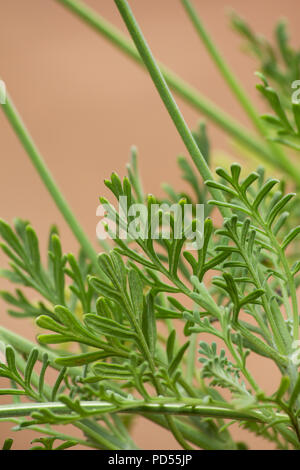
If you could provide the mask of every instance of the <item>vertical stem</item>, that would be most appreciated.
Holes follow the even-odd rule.
[[[159,379],[156,375],[156,368],[154,359],[150,352],[142,330],[135,316],[132,312],[126,296],[127,295],[122,295],[125,307],[140,341],[143,353],[147,361],[152,374],[154,386],[158,395],[163,395],[164,391]],[[169,416],[166,416],[166,421],[170,429],[178,443],[185,449],[188,450],[193,449],[187,443],[178,429],[174,422],[173,418]]]
[[[204,181],[208,180],[213,178],[212,174],[204,157],[198,147],[175,101],[163,76],[142,33],[126,0],[114,0],[131,36],[142,58],[146,67],[163,102],[175,126]],[[218,190],[211,188],[211,192],[214,198],[220,201],[225,201],[222,193]],[[231,215],[228,209],[223,207],[219,209],[224,217]]]
[[[272,152],[253,135],[230,116],[212,102],[202,95],[195,89],[163,64],[159,63],[159,66],[164,77],[170,88],[180,96],[195,109],[201,112],[213,122],[246,148],[260,156],[261,159],[277,167],[280,162],[277,162]],[[132,43],[126,36],[92,9],[78,0],[56,0],[92,28],[104,37],[117,48],[141,66],[143,62],[138,52]]]
[[[59,189],[54,179],[46,165],[34,142],[17,111],[11,99],[7,95],[6,103],[1,105],[6,116],[32,163],[53,199],[58,208],[80,244],[85,253],[89,257],[98,273],[102,276],[102,272],[99,267],[97,260],[97,254],[72,211],[66,200]]]

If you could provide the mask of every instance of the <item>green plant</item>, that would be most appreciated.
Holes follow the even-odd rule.
[[[1,355],[0,374],[9,384],[0,394],[12,396],[12,403],[0,405],[0,421],[12,421],[18,430],[29,429],[46,436],[35,440],[33,449],[63,449],[79,444],[98,449],[136,449],[130,433],[134,417],[141,416],[168,429],[183,448],[226,449],[244,449],[246,444],[233,441],[229,427],[235,423],[271,441],[277,448],[300,449],[299,399],[300,385],[298,344],[299,318],[297,291],[300,270],[297,217],[297,194],[288,192],[284,181],[266,178],[263,168],[246,175],[238,163],[231,164],[229,171],[217,167],[215,176],[210,168],[209,145],[204,124],[194,134],[190,131],[170,91],[168,84],[250,150],[277,166],[289,177],[288,186],[299,185],[300,176],[291,156],[270,138],[268,124],[276,123],[280,131],[292,132],[284,106],[275,96],[284,96],[282,102],[288,102],[287,85],[294,72],[288,68],[290,61],[286,60],[285,86],[279,78],[275,57],[270,68],[263,66],[262,71],[279,86],[272,92],[265,77],[259,89],[268,100],[276,116],[260,118],[205,30],[189,0],[181,0],[213,59],[235,95],[252,120],[259,134],[257,139],[229,119],[213,105],[209,104],[169,71],[158,66],[126,0],[114,0],[136,47],[84,5],[74,0],[59,0],[136,60],[144,63],[180,136],[196,168],[183,157],[178,160],[184,177],[190,184],[192,195],[179,192],[166,185],[166,201],[159,201],[152,195],[145,196],[138,170],[136,148],[132,148],[132,158],[123,182],[114,172],[105,183],[118,202],[125,196],[127,213],[136,203],[143,204],[149,212],[160,202],[177,203],[181,209],[192,203],[194,215],[197,203],[205,203],[205,218],[202,247],[192,251],[186,248],[187,233],[176,229],[177,216],[170,214],[170,238],[152,238],[153,220],[148,217],[145,231],[135,238],[116,236],[114,248],[97,255],[63,197],[9,98],[2,107],[36,169],[80,244],[79,255],[63,254],[57,227],[50,228],[47,263],[42,263],[37,234],[28,222],[17,219],[12,229],[5,221],[0,221],[1,248],[10,260],[10,267],[0,274],[19,286],[14,293],[1,292],[1,296],[9,305],[9,314],[20,318],[33,317],[41,331],[36,345],[0,326]],[[282,377],[271,395],[262,390],[248,364],[248,355],[260,356],[276,365]],[[100,198],[107,210],[107,219],[115,219],[117,227],[129,233],[134,216],[123,217],[108,200]],[[242,20],[234,17],[234,24],[247,38],[260,59],[269,48],[257,42],[256,36]],[[70,424],[82,431],[82,439],[67,435],[56,429],[58,425]],[[296,63],[297,54],[288,51],[283,30],[279,28],[279,49]],[[214,226],[209,216],[213,207],[221,213],[223,224]],[[39,302],[31,302],[22,286],[33,289],[39,296]],[[174,321],[179,322],[187,342],[178,339]],[[48,369],[55,369],[57,376],[53,383],[48,382]],[[218,344],[203,342],[203,333],[209,334]],[[9,450],[13,443],[8,438],[2,447]],[[298,108],[294,106],[294,117],[298,128]],[[73,344],[72,352],[62,346],[66,343]],[[190,228],[195,229],[197,220],[193,219]],[[160,212],[158,226],[162,225]]]

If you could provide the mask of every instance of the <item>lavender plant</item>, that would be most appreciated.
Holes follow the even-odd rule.
[[[277,29],[279,48],[285,60],[285,73],[281,73],[271,46],[261,43],[245,22],[234,16],[234,25],[243,34],[260,60],[260,71],[263,84],[257,87],[270,103],[273,115],[260,117],[208,34],[190,1],[181,1],[219,70],[258,131],[256,137],[155,60],[126,0],[114,0],[134,43],[81,3],[74,0],[58,0],[136,61],[144,64],[192,160],[181,157],[179,163],[183,177],[190,185],[190,195],[167,186],[165,202],[181,206],[205,204],[205,218],[202,247],[192,251],[187,248],[188,237],[185,232],[176,233],[176,216],[170,213],[171,229],[169,238],[138,237],[126,239],[119,235],[115,238],[113,249],[97,254],[62,195],[9,97],[2,108],[37,171],[80,244],[79,255],[63,254],[57,227],[50,228],[47,263],[42,264],[37,234],[28,222],[17,219],[12,227],[4,221],[0,222],[1,247],[9,260],[9,267],[0,274],[18,286],[14,293],[1,291],[1,296],[9,304],[8,314],[20,318],[33,318],[41,331],[36,344],[0,326],[1,353],[0,374],[9,384],[0,390],[0,394],[11,396],[11,404],[0,405],[0,421],[11,421],[17,430],[32,429],[42,436],[34,441],[34,449],[65,449],[79,444],[96,449],[136,449],[131,432],[135,419],[140,416],[168,429],[183,449],[245,449],[248,444],[234,441],[230,430],[234,423],[270,441],[279,449],[300,449],[299,315],[297,294],[300,266],[297,238],[300,232],[296,203],[300,174],[288,147],[282,146],[287,135],[297,139],[299,132],[299,107],[288,103],[288,86],[291,79],[297,77],[299,54],[288,47],[283,27]],[[213,173],[210,163],[210,149],[204,124],[193,134],[189,129],[173,97],[170,87],[256,156],[280,169],[287,182],[267,177],[262,167],[247,175],[236,162],[227,170],[218,167]],[[105,182],[117,203],[125,197],[127,213],[137,203],[144,205],[148,212],[160,201],[152,195],[145,195],[138,169],[136,149],[133,148],[127,176],[122,180],[114,173]],[[249,365],[248,356],[260,356],[276,365],[282,376],[271,395],[262,389]],[[115,218],[118,229],[127,230],[134,217],[122,218],[110,201],[100,198],[108,209],[107,218]],[[57,430],[57,425],[71,424],[82,432],[81,439]],[[223,218],[223,224],[213,223],[212,217],[217,209]],[[33,289],[40,299],[34,303],[27,294],[27,288]],[[51,382],[48,378],[49,369],[56,371],[56,380]],[[2,449],[14,448],[12,440],[7,438]],[[147,219],[147,234],[153,233],[152,219]],[[276,126],[276,136],[272,135],[268,125]],[[74,345],[71,350],[64,348],[65,343]],[[273,59],[266,67],[265,57]],[[268,86],[271,79],[275,88]],[[196,219],[190,225],[196,227]]]

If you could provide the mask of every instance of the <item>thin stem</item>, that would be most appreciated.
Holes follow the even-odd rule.
[[[267,226],[266,229],[274,245],[273,245],[276,249],[285,273],[288,287],[289,287],[292,302],[293,320],[293,339],[298,341],[299,335],[299,318],[298,305],[297,294],[294,279],[290,268],[284,252],[271,230],[270,231]]]
[[[106,439],[97,432],[92,429],[86,424],[82,421],[78,422],[77,421],[74,425],[89,437],[93,439],[99,446],[105,449],[114,450],[120,450],[118,446],[114,445],[112,442],[107,439]]]
[[[196,109],[202,113],[218,126],[246,148],[260,156],[262,160],[272,164],[273,166],[278,167],[278,163],[271,152],[253,135],[249,131],[234,120],[230,115],[226,113],[191,86],[163,64],[159,63],[159,66],[164,77],[170,88]],[[56,0],[75,14],[83,21],[108,40],[121,51],[140,65],[144,65],[140,56],[133,44],[116,28],[93,10],[78,0]]]
[[[284,251],[281,247],[277,240],[272,231],[260,215],[253,212],[253,216],[257,222],[264,230],[268,235],[273,247],[276,251],[285,273],[287,284],[290,290],[291,297],[292,301],[293,319],[293,336],[294,340],[298,340],[299,334],[299,320],[298,303],[295,282],[285,255]],[[250,210],[252,209],[247,200],[241,195],[246,205]],[[277,325],[278,331],[281,331],[280,325]],[[269,309],[268,301],[266,304],[266,308]],[[270,312],[271,318],[273,314]]]
[[[123,299],[127,312],[131,319],[133,325],[140,340],[142,349],[145,357],[148,362],[152,375],[155,388],[158,395],[163,395],[164,391],[159,379],[156,375],[156,370],[155,363],[154,359],[151,354],[146,341],[142,330],[140,326],[135,317],[134,313],[132,312],[126,296],[122,294]],[[186,442],[181,433],[176,426],[173,421],[172,417],[166,416],[166,420],[168,424],[171,431],[178,442],[183,448],[187,450],[192,449]]]
[[[192,384],[194,378],[196,366],[195,365],[195,361],[197,352],[198,342],[198,335],[194,332],[191,336],[190,344],[188,350],[187,362],[186,371],[186,379],[188,383],[188,384]]]
[[[56,353],[52,351],[23,338],[15,333],[0,326],[0,339],[6,343],[10,344],[17,350],[27,355],[34,347],[38,349],[39,353],[39,360],[41,360],[45,352],[47,352],[51,367],[59,370],[61,367],[55,363],[55,358],[58,357]],[[183,435],[185,439],[202,448],[224,448],[224,441],[219,442],[211,436],[208,442],[205,434],[200,432],[195,432],[195,429],[186,423],[172,417],[176,426]],[[156,398],[153,406],[138,412],[149,420],[157,423],[165,428],[168,428],[165,413],[177,414],[178,398],[175,403],[173,407],[163,410],[157,406],[163,402],[172,401],[172,398],[160,399]],[[30,414],[33,409],[27,410],[27,413],[24,408],[15,410],[10,407],[9,412],[11,419],[7,416],[4,418],[0,407],[0,421],[7,420],[11,421],[15,416],[25,416]],[[195,392],[186,383],[181,377],[179,380],[181,385],[187,392],[192,397],[197,400],[192,402],[193,406],[201,403],[201,400],[195,396]],[[188,415],[203,417],[209,416],[206,408],[195,409],[193,413],[192,408],[186,410]],[[228,406],[222,402],[221,408],[226,410],[225,416],[219,416],[221,409],[214,406],[212,410],[213,417],[224,418],[228,417]],[[68,369],[68,375],[75,377],[80,376],[82,372],[79,368],[73,367]],[[107,408],[101,410],[108,413],[113,412],[118,410],[111,411],[110,403],[107,403]],[[44,409],[49,405],[55,407],[55,403],[43,403]],[[40,403],[32,405],[37,408],[41,407]],[[189,398],[181,397],[181,401],[189,400]],[[62,409],[64,413],[68,410],[66,407]],[[76,420],[71,423],[76,426],[77,422]],[[91,407],[96,402],[89,402]],[[252,413],[250,418],[248,415],[247,419],[252,419]],[[236,415],[230,418],[237,419]],[[65,406],[59,403],[59,407]],[[258,420],[263,417],[257,416]],[[131,409],[127,411],[131,414]],[[34,424],[31,428],[36,427]]]
[[[212,174],[203,155],[197,145],[190,130],[187,125],[175,101],[163,76],[142,33],[126,0],[115,0],[116,5],[139,52],[145,64],[157,90],[174,124],[188,151],[204,181],[213,178]],[[224,201],[224,196],[220,191],[212,188],[210,193],[220,201]],[[229,216],[229,210],[222,208],[221,212],[224,217]]]
[[[259,133],[262,137],[266,138],[266,129],[264,124],[260,118],[242,86],[234,75],[231,68],[228,65],[218,50],[212,39],[207,32],[196,11],[189,0],[181,0],[182,3],[198,34],[221,74],[227,83],[229,87],[241,105]],[[282,150],[275,144],[271,141],[267,141],[271,151],[276,157],[277,164],[296,181],[299,186],[300,184],[300,174],[295,166],[291,162]]]
[[[268,422],[267,417],[260,410],[237,410],[223,403],[211,405],[204,405],[202,400],[194,398],[188,398],[182,397],[179,403],[177,399],[165,398],[157,398],[148,403],[142,400],[124,400],[120,406],[104,401],[83,401],[79,404],[85,412],[90,416],[96,416],[108,413],[118,412],[119,413],[137,413],[142,414],[151,413],[166,415],[200,416],[206,417],[243,420],[258,422]],[[70,414],[70,422],[79,419],[68,407],[60,402],[53,402],[49,403],[21,403],[0,405],[0,419],[24,416],[30,416],[33,412],[38,411],[48,410],[54,413],[66,415]],[[276,418],[283,423],[288,423],[290,418],[286,415],[281,413],[276,413]]]
[[[24,430],[28,430],[36,432],[40,434],[46,434],[44,435],[55,437],[60,440],[65,441],[76,441],[77,445],[82,445],[86,447],[102,449],[103,447],[96,443],[81,439],[80,438],[65,434],[50,428],[41,426],[33,425],[28,428],[24,428]],[[10,422],[16,424],[20,424],[21,422],[22,421],[15,418],[11,418]]]
[[[97,262],[97,254],[72,211],[57,185],[54,179],[46,165],[34,142],[17,111],[11,99],[7,95],[6,103],[2,104],[2,108],[7,118],[28,155],[32,163],[64,218],[86,254],[89,257],[98,273],[103,277],[103,274]]]
[[[0,340],[2,340],[7,344],[11,345],[15,349],[25,355],[29,355],[33,348],[37,349],[39,353],[38,360],[42,361],[44,353],[47,353],[50,363],[51,367],[55,368],[56,370],[60,370],[62,367],[55,363],[55,359],[59,356],[54,352],[49,349],[42,346],[38,345],[10,330],[0,326]],[[72,368],[68,371],[71,371],[79,375],[82,369],[76,368]]]

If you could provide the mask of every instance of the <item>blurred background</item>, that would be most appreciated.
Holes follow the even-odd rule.
[[[0,0],[0,75],[56,180],[90,238],[96,247],[96,211],[99,195],[109,195],[102,181],[114,170],[121,176],[125,175],[131,144],[138,146],[140,167],[146,191],[162,196],[161,183],[166,182],[184,190],[175,156],[186,152],[149,78],[145,72],[54,0]],[[155,55],[163,62],[243,124],[249,123],[219,75],[198,38],[178,0],[130,0],[130,4]],[[77,251],[77,244],[40,180],[2,113],[0,113],[1,168],[0,175],[0,217],[10,222],[17,216],[30,220],[40,237],[42,250],[46,251],[46,242],[49,228],[52,223],[58,223],[65,251]],[[230,29],[228,15],[230,9],[235,10],[251,24],[255,30],[271,39],[276,21],[282,17],[288,18],[293,44],[299,43],[299,2],[295,0],[253,0],[249,2],[241,0],[193,0],[201,17],[225,57],[249,93],[252,100],[264,109],[255,89],[256,61],[241,52],[241,39]],[[134,430],[134,439],[141,448],[174,449],[178,446],[172,437],[160,428],[140,419]],[[239,160],[246,166],[246,161],[223,133],[207,121],[213,156],[213,167],[218,163],[229,165],[230,161]],[[252,363],[253,374],[261,386],[271,392],[278,383],[278,374],[267,362]],[[11,319],[7,314],[5,303],[0,303],[0,323],[33,340],[36,329],[31,321]],[[85,0],[88,4],[119,28],[126,31],[112,0]],[[10,431],[10,424],[0,423],[0,443],[7,437],[15,437],[14,448],[26,449],[34,434],[28,431],[17,433]],[[233,432],[238,440],[247,439],[252,448],[267,449],[270,444],[237,428]],[[177,100],[190,127],[195,128],[201,116],[178,98]],[[0,290],[8,288],[8,284],[0,279]],[[6,259],[0,254],[1,266],[5,266]]]

